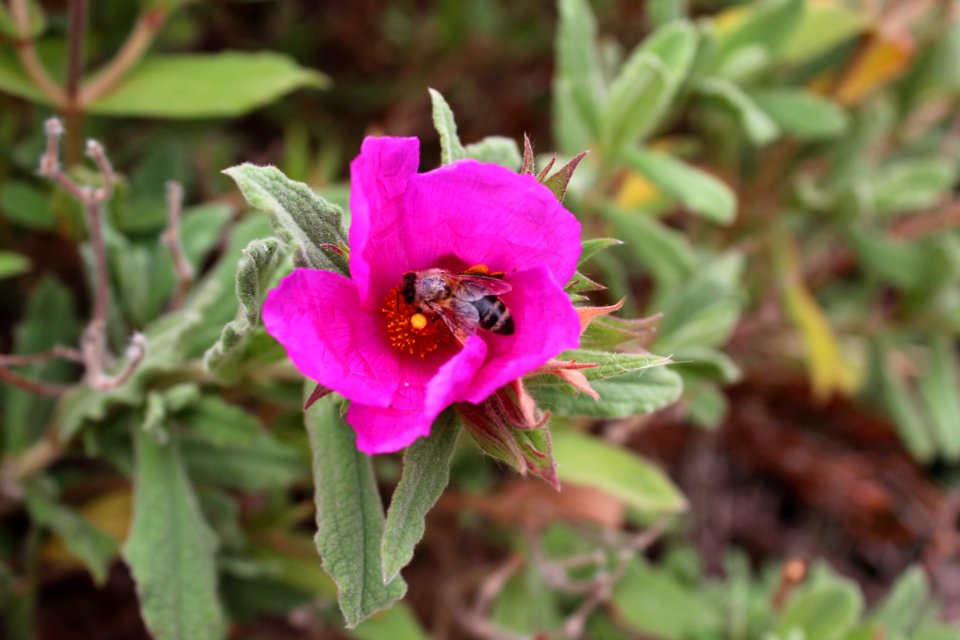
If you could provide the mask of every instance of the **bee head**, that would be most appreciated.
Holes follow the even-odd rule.
[[[402,293],[404,300],[407,304],[414,304],[416,296],[416,289],[415,285],[417,277],[415,272],[409,272],[403,275],[403,280]]]

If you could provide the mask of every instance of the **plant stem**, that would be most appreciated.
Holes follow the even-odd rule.
[[[50,98],[55,107],[62,108],[66,102],[66,95],[64,91],[49,75],[38,57],[33,38],[30,33],[30,25],[29,8],[26,0],[10,0],[10,12],[18,32],[18,40],[16,46],[18,56],[26,74],[34,85]]]
[[[180,223],[182,211],[183,188],[177,181],[169,181],[166,186],[168,226],[162,236],[162,241],[168,248],[173,259],[177,280],[177,288],[171,303],[171,309],[177,309],[182,305],[194,276],[193,268],[185,254],[180,233]]]
[[[81,77],[83,72],[84,50],[87,23],[87,0],[69,0],[69,38],[68,63],[66,84],[67,104],[67,111],[73,112],[77,104],[77,98],[79,93]]]
[[[126,41],[118,52],[88,84],[81,89],[78,103],[84,108],[114,89],[132,67],[139,61],[150,46],[166,19],[166,11],[155,9],[140,15]]]

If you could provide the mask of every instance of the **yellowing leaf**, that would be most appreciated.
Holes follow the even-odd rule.
[[[660,191],[653,183],[640,173],[631,171],[626,175],[617,192],[616,201],[620,207],[627,209],[642,207],[658,200],[661,196]]]
[[[825,314],[799,274],[797,253],[794,246],[783,243],[783,291],[785,308],[790,319],[803,338],[806,363],[814,396],[820,400],[826,400],[835,392],[848,396],[858,388],[860,381],[858,371],[843,357],[837,337],[833,331]]]
[[[836,97],[839,102],[847,106],[857,104],[880,87],[899,77],[906,69],[914,57],[915,49],[913,40],[902,36],[896,39],[879,35],[873,37],[871,41],[861,53],[845,75],[836,92]]]
[[[717,33],[722,34],[730,32],[742,24],[749,14],[749,7],[744,5],[727,9],[714,16],[713,21],[713,25]]]

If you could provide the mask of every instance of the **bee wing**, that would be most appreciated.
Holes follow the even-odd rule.
[[[476,334],[480,321],[479,312],[468,302],[452,298],[445,304],[430,303],[428,307],[440,317],[457,340],[463,345],[469,336]]]
[[[462,274],[455,276],[458,284],[455,290],[457,298],[468,301],[474,301],[489,295],[497,296],[505,294],[512,290],[512,286],[506,282],[499,278],[470,274]]]

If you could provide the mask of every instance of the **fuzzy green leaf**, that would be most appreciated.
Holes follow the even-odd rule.
[[[32,485],[26,489],[26,505],[32,519],[39,524],[49,528],[59,534],[69,550],[86,564],[95,583],[100,587],[105,583],[110,565],[117,553],[117,543],[113,538],[95,526],[88,520],[73,510],[61,504],[52,496],[38,486]]]
[[[624,152],[624,158],[628,165],[645,176],[666,193],[678,199],[693,212],[718,223],[727,224],[733,221],[736,212],[737,200],[733,191],[722,181],[699,169],[669,155],[650,150],[631,149]]]
[[[446,165],[465,158],[465,151],[457,134],[457,128],[453,112],[443,96],[437,91],[431,88],[429,91],[432,103],[433,121],[440,138],[441,150],[441,164]]]
[[[655,128],[671,96],[671,75],[663,61],[653,53],[640,49],[626,62],[611,86],[609,99],[602,120],[601,142],[605,150],[612,151],[628,147]]]
[[[933,339],[930,350],[931,361],[920,378],[919,387],[921,395],[924,400],[942,455],[948,460],[954,461],[960,458],[960,400],[956,391],[960,388],[960,377],[958,377],[953,340],[945,336]]]
[[[23,320],[17,326],[14,333],[15,354],[40,353],[58,345],[67,346],[75,344],[80,334],[80,324],[75,312],[73,296],[70,290],[49,274],[41,280],[32,293],[27,303]],[[55,402],[52,398],[40,396],[6,385],[0,385],[0,396],[2,400],[3,416],[0,440],[3,450],[11,454],[22,450],[39,437],[54,410]],[[63,383],[71,379],[76,379],[76,366],[64,360],[57,359],[18,368],[18,372],[27,377],[53,383]]]
[[[559,21],[556,40],[556,72],[553,85],[554,136],[561,151],[571,154],[576,153],[589,146],[598,138],[600,127],[600,105],[605,99],[606,89],[603,79],[604,75],[596,45],[597,30],[596,21],[586,0],[559,0]]]
[[[581,254],[578,261],[578,267],[582,267],[589,259],[598,253],[610,247],[622,245],[624,243],[620,240],[615,238],[595,238],[582,241]]]
[[[9,220],[17,225],[33,229],[51,230],[56,223],[56,217],[50,205],[50,197],[32,184],[24,181],[9,180],[0,185],[0,211]]]
[[[734,114],[750,142],[757,146],[761,146],[773,141],[780,135],[781,131],[777,124],[761,109],[754,102],[742,89],[728,80],[713,78],[699,82],[698,89],[704,96],[714,100]]]
[[[687,507],[683,496],[663,472],[642,458],[623,448],[572,430],[556,430],[553,436],[553,451],[560,480],[597,488],[622,500],[629,506],[641,512],[655,514],[681,512]]]
[[[250,205],[268,214],[275,229],[279,235],[296,243],[311,268],[328,270],[346,274],[346,263],[335,258],[336,254],[331,252],[327,247],[338,247],[346,244],[346,236],[342,228],[342,210],[316,194],[306,184],[291,180],[275,167],[261,167],[245,163],[223,171],[233,178]]]
[[[209,55],[184,54],[147,56],[116,88],[88,106],[88,112],[101,115],[174,118],[201,118],[238,116],[271,102],[293,90],[306,87],[321,88],[328,84],[327,78],[319,72],[301,67],[289,57],[271,52],[223,52]]]
[[[245,410],[214,396],[206,396],[177,416],[176,420],[183,423],[187,428],[181,439],[183,456],[193,478],[198,482],[209,483],[225,487],[253,491],[287,487],[303,476],[306,469],[305,461],[296,449],[280,441],[270,433],[263,430],[257,420]]]
[[[352,628],[375,613],[390,606],[405,594],[406,584],[400,576],[385,585],[382,571],[381,544],[384,528],[384,514],[370,458],[356,449],[354,432],[342,419],[339,396],[330,395],[317,401],[304,415],[313,456],[317,529],[315,541],[325,569],[337,584],[339,605],[348,627]],[[313,390],[309,383],[306,388],[307,396]]]
[[[464,157],[475,159],[479,161],[497,164],[513,170],[519,170],[522,160],[519,148],[515,140],[501,136],[489,136],[476,143],[464,146]]]
[[[173,440],[166,446],[157,445],[143,429],[135,432],[136,464],[134,476],[134,511],[130,534],[122,553],[133,574],[144,620],[148,629],[156,640],[191,640],[202,638],[213,640],[224,637],[226,630],[224,616],[217,594],[216,537],[204,519],[181,457],[177,441]]]
[[[238,365],[253,332],[259,324],[262,301],[285,256],[282,245],[277,239],[268,238],[253,241],[245,248],[236,273],[236,294],[240,304],[240,317],[224,326],[220,340],[207,351],[204,360],[206,366],[212,373],[227,380],[235,378],[239,369]]]
[[[594,362],[606,360],[599,368],[581,370],[599,396],[599,401],[577,392],[556,376],[542,376],[528,380],[528,389],[542,407],[558,415],[604,417],[624,417],[649,413],[673,403],[680,397],[683,387],[680,377],[674,372],[664,366],[657,366],[665,361],[654,356],[593,352],[588,355],[581,352],[568,352],[560,357],[567,359],[572,354],[583,353],[575,358],[580,362]]]
[[[382,543],[383,578],[386,583],[392,581],[412,559],[415,546],[424,535],[426,515],[439,498],[449,481],[450,465],[462,424],[453,411],[447,410],[435,422],[430,436],[418,440],[406,449],[403,460],[403,472],[393,495],[387,514]]]
[[[807,90],[779,88],[754,91],[750,95],[756,104],[787,134],[802,140],[824,140],[837,138],[845,134],[850,126],[850,118],[840,106]]]
[[[854,626],[859,617],[863,604],[862,595],[855,585],[844,582],[832,581],[822,585],[814,585],[791,598],[777,626],[777,631],[780,637],[788,637],[797,631],[801,632],[801,637],[822,640],[840,640],[846,637],[846,633]]]
[[[897,637],[893,634],[901,634],[905,637],[910,637],[916,625],[921,619],[930,602],[930,586],[925,570],[918,566],[912,566],[902,573],[883,601],[878,604],[869,619],[881,624],[888,637]]]

